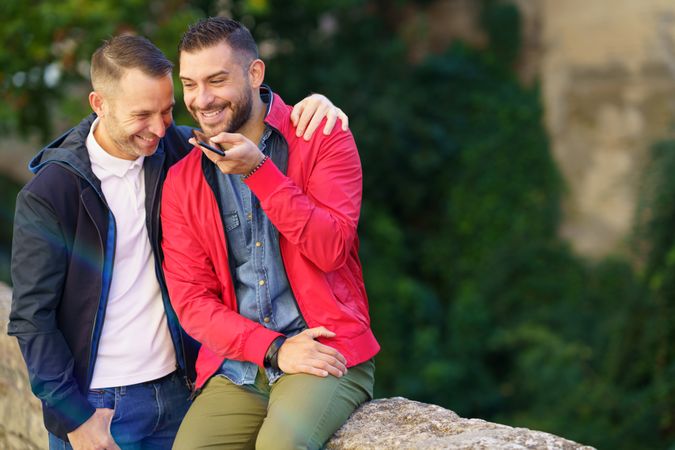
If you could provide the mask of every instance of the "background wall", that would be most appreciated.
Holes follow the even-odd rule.
[[[642,173],[649,158],[649,147],[656,141],[672,135],[673,115],[675,104],[675,3],[667,1],[596,1],[591,3],[573,0],[561,2],[544,1],[539,4],[542,27],[541,75],[547,128],[552,143],[551,148],[568,183],[569,193],[565,203],[565,219],[561,231],[580,253],[594,257],[603,256],[618,249],[625,250],[625,241],[632,227]]]

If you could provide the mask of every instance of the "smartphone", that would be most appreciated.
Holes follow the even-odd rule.
[[[193,128],[192,133],[193,137],[195,138],[199,146],[211,151],[221,156],[225,156],[225,151],[218,146],[213,146],[206,143],[208,139],[206,135],[202,132]]]

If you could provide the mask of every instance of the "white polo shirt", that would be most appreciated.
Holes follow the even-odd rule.
[[[176,369],[176,357],[168,327],[159,284],[155,274],[155,262],[146,226],[145,195],[145,185],[143,164],[144,156],[132,161],[117,158],[109,154],[97,143],[93,133],[100,120],[96,119],[86,140],[92,171],[99,178],[104,196],[115,218],[116,228],[115,253],[110,290],[92,379],[91,388],[100,388],[130,385],[153,380],[169,374]]]

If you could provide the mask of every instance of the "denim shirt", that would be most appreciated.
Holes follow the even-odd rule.
[[[243,181],[240,175],[225,175],[217,170],[217,180],[223,207],[223,222],[231,254],[231,263],[235,266],[230,268],[234,276],[235,290],[239,312],[242,316],[259,323],[267,328],[289,336],[297,334],[307,327],[300,313],[294,296],[291,290],[280,253],[278,232],[260,206],[259,201]],[[226,377],[235,384],[254,384],[258,368],[255,363],[226,359],[217,373]],[[258,147],[269,157],[274,151],[286,151],[273,145],[267,146],[268,142],[277,142],[269,139],[274,130],[267,125]],[[270,385],[284,373],[267,367],[266,373]]]

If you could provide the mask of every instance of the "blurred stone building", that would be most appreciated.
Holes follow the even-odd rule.
[[[516,4],[521,13],[524,39],[517,69],[523,83],[539,83],[551,147],[567,186],[561,235],[570,241],[576,251],[583,256],[597,258],[626,249],[626,239],[634,223],[640,181],[648,160],[650,148],[657,141],[673,136],[675,112],[675,1],[665,0],[504,0]],[[487,42],[479,24],[479,2],[474,0],[437,0],[422,8],[411,8],[406,13],[402,33],[414,44],[412,58],[417,60],[427,53],[442,50],[454,39],[461,39],[479,47]]]

